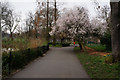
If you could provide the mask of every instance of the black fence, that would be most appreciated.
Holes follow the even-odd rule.
[[[46,45],[44,46],[39,47],[35,48],[30,49],[32,48],[30,48],[25,50],[19,51],[15,51],[11,52],[10,50],[10,53],[3,53],[2,56],[2,73],[3,77],[8,76],[10,74],[12,74],[10,73],[18,69],[22,68],[26,65],[31,61],[41,56],[43,56],[43,54],[49,50],[49,45]]]

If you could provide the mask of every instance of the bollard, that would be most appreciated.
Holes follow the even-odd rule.
[[[39,49],[40,47],[38,45],[37,50],[37,57],[39,57]]]

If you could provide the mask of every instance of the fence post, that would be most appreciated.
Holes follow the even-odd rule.
[[[39,55],[39,45],[37,48],[37,58]]]
[[[47,50],[49,50],[49,42],[47,45]]]
[[[41,46],[41,57],[43,57],[44,51],[43,46]]]
[[[11,72],[11,67],[12,55],[10,50],[9,59],[9,75]]]

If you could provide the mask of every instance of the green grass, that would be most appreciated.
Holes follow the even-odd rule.
[[[118,70],[120,66],[119,63],[109,64],[104,63],[105,59],[105,57],[95,55],[91,55],[83,53],[79,53],[78,55],[77,53],[77,56],[79,59],[81,63],[90,77],[93,78],[119,78],[120,76],[117,74],[119,74],[118,71],[120,70]]]
[[[106,52],[108,52],[106,50],[106,46],[105,45],[97,44],[87,44],[86,46],[93,49],[97,51]],[[74,50],[80,50],[80,48],[79,47],[75,47]]]
[[[80,50],[80,47],[74,47],[74,51],[76,51]]]
[[[105,51],[104,52],[106,51],[106,46],[105,45],[97,44],[87,44],[87,47],[91,48],[97,51],[103,51],[101,52]]]

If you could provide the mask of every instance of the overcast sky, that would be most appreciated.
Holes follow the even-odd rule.
[[[15,12],[20,13],[22,17],[22,19],[25,19],[28,12],[31,11],[34,13],[36,8],[36,0],[6,0],[10,2],[12,6],[15,10]],[[94,17],[96,13],[95,13],[93,1],[95,0],[57,0],[57,2],[61,2],[64,4],[60,7],[65,8],[72,8],[76,6],[83,6],[87,8],[89,10],[90,16]],[[96,0],[101,3],[99,4],[101,5],[109,5],[109,1],[111,0]],[[50,0],[51,2],[55,0]],[[38,0],[41,1],[43,0]]]
[[[10,2],[11,5],[15,12],[21,15],[22,20],[21,25],[23,26],[24,21],[26,18],[29,11],[32,11],[30,12],[35,13],[37,7],[36,0],[5,0],[9,2]],[[58,4],[60,3],[59,9],[61,10],[65,8],[74,8],[75,6],[79,7],[77,6],[82,6],[88,9],[90,16],[91,17],[95,17],[96,15],[96,13],[94,7],[94,3],[93,2],[94,0],[55,0],[59,3]],[[110,1],[111,0],[95,0],[98,1],[99,2],[101,6],[102,6],[106,5],[111,6],[109,5]],[[54,0],[49,0],[50,2],[54,2]],[[44,0],[38,0],[41,1],[46,1]],[[6,1],[4,0],[0,0],[1,1]]]

